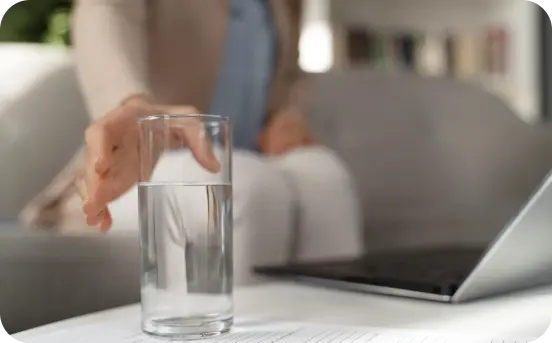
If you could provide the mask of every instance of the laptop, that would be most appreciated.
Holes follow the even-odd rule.
[[[489,245],[480,247],[455,245],[375,253],[356,258],[337,260],[319,260],[315,262],[296,263],[276,266],[259,266],[254,270],[261,275],[279,278],[289,278],[342,289],[405,297],[449,303],[460,303],[482,298],[534,287],[552,284],[552,172],[544,180],[521,209],[509,222]]]

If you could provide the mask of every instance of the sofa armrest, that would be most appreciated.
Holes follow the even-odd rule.
[[[140,260],[138,236],[130,234],[114,234],[100,237],[96,235],[72,236],[62,236],[44,233],[19,230],[7,230],[0,225],[0,304],[0,315],[3,325],[8,332],[13,333],[49,323],[115,307],[136,303],[140,301]]]
[[[89,121],[72,62],[71,52],[64,48],[51,47],[29,44],[8,44],[0,46],[0,59],[3,63],[0,67],[0,79],[10,81],[0,84],[0,219],[15,219],[26,204],[45,188],[70,160],[82,145],[84,131]]]

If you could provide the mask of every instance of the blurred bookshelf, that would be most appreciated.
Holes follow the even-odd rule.
[[[542,27],[538,24],[544,11],[536,4],[522,0],[329,0],[333,47],[333,69],[364,67],[395,73],[413,73],[428,77],[448,77],[476,85],[500,97],[527,122],[540,121],[544,115],[542,103],[546,92],[542,87],[543,68],[547,61],[542,56]]]

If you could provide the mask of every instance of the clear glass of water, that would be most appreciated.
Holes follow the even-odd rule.
[[[208,115],[157,115],[140,118],[139,123],[140,136],[139,153],[140,165],[139,198],[142,268],[141,282],[142,330],[148,334],[173,339],[195,339],[214,336],[227,332],[233,324],[232,213],[231,143],[230,125],[227,118]]]

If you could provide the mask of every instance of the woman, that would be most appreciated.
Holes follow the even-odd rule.
[[[305,82],[298,67],[298,22],[293,22],[287,0],[80,0],[75,5],[73,33],[78,71],[90,112],[95,120],[86,132],[86,159],[80,192],[84,202],[83,210],[88,224],[108,230],[112,224],[136,219],[137,143],[136,117],[153,113],[208,113],[231,117],[234,127],[234,185],[235,217],[247,216],[249,204],[257,201],[257,197],[270,197],[273,201],[271,207],[278,208],[280,202],[286,217],[291,217],[295,204],[301,208],[301,229],[325,238],[324,231],[343,230],[342,241],[322,238],[317,242],[304,242],[302,256],[333,252],[347,254],[356,253],[359,245],[359,216],[349,174],[334,153],[314,143],[304,117],[305,97]],[[196,151],[197,161],[209,170],[211,166],[207,157]]]

